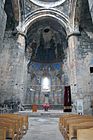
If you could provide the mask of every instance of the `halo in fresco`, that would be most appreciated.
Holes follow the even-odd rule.
[[[65,2],[67,0],[30,0],[30,1],[39,6],[47,8],[54,7],[58,6]]]

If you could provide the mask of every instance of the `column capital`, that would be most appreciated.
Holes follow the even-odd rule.
[[[26,36],[27,32],[27,31],[24,27],[23,25],[23,28],[21,24],[23,23],[18,23],[20,24],[16,27],[18,34],[19,36],[19,34],[23,36]]]
[[[26,37],[26,33],[22,32],[18,32],[18,37],[20,35],[24,37]]]
[[[67,37],[68,40],[71,36],[80,36],[81,35],[80,31],[73,31],[69,33]]]
[[[79,30],[79,25],[77,24],[73,26],[75,27],[74,28],[72,27],[70,31],[69,33],[68,31],[67,38],[67,39],[72,36],[80,36],[81,34]]]

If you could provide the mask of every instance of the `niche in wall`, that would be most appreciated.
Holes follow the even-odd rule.
[[[93,67],[90,67],[90,73],[93,73]]]

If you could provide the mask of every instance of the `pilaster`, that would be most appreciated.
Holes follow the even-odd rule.
[[[69,33],[68,38],[68,49],[69,47],[68,52],[68,65],[69,71],[68,69],[69,73],[69,77],[71,88],[71,93],[74,94],[72,93],[77,93],[77,81],[76,66],[76,60],[77,62],[76,58],[76,54],[78,43],[78,37],[80,34],[78,27],[76,25],[76,27],[73,32]]]

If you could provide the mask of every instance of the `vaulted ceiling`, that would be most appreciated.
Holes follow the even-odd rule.
[[[65,50],[67,47],[66,33],[64,29],[57,21],[57,20],[54,19],[50,17],[45,17],[44,19],[36,21],[28,30],[27,35],[27,44],[26,49],[27,53],[32,53],[31,58],[32,61],[36,61],[45,63],[56,62],[63,62],[63,61],[65,54]]]

